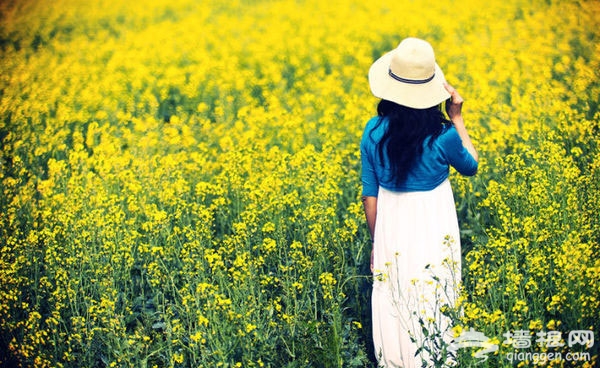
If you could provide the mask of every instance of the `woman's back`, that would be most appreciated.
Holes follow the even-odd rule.
[[[366,126],[361,143],[362,165],[363,195],[377,196],[378,185],[392,191],[424,191],[433,189],[443,182],[449,175],[449,167],[452,166],[463,175],[472,175],[476,173],[478,164],[463,146],[462,142],[455,128],[449,124],[443,124],[440,134],[436,137],[429,137],[424,140],[420,156],[416,157],[413,164],[402,183],[396,183],[389,157],[385,150],[382,158],[378,149],[378,144],[384,136],[390,123],[389,119],[377,116],[369,120]]]

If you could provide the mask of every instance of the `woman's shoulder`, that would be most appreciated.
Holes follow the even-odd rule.
[[[381,117],[376,115],[376,116],[371,117],[367,122],[366,125],[366,129],[371,129],[375,128],[379,124],[382,119]],[[384,118],[383,120],[385,120]]]
[[[456,129],[451,123],[445,123],[440,134],[436,137],[432,143],[435,146],[440,150],[444,151],[449,149],[453,149],[458,145],[456,144],[462,145],[460,138]]]
[[[378,116],[374,116],[367,121],[363,134],[363,139],[367,137],[371,138],[376,140],[379,136],[383,134],[384,129],[386,121]]]
[[[442,130],[438,138],[445,141],[450,140],[460,139],[460,138],[456,129],[453,124],[449,123],[444,123],[443,126]]]

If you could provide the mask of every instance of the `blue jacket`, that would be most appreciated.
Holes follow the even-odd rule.
[[[385,119],[378,125],[380,117],[376,116],[368,121],[363,134],[360,147],[361,151],[363,196],[377,196],[379,187],[380,186],[388,190],[401,192],[414,191],[426,191],[434,189],[448,177],[450,166],[454,167],[459,173],[469,176],[473,175],[477,172],[478,164],[464,146],[458,133],[453,125],[445,125],[444,129],[431,145],[429,144],[430,138],[425,139],[422,156],[415,163],[402,186],[396,186],[392,178],[389,160],[385,154],[382,162],[376,146],[384,134],[389,121]]]

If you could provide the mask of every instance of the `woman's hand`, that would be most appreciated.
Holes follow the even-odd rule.
[[[449,118],[454,122],[454,120],[462,117],[462,106],[464,101],[456,89],[447,83],[445,83],[444,86],[451,96],[449,100],[446,101],[445,107]]]
[[[466,129],[462,115],[462,106],[464,101],[456,89],[447,83],[443,85],[452,97],[446,101],[446,111],[453,125],[456,129],[461,139],[463,145],[468,151],[474,159],[476,161],[478,161],[478,154],[472,142]]]

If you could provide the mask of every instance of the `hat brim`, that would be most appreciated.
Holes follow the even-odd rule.
[[[445,80],[444,74],[439,66],[435,63],[435,74],[432,80],[426,83],[416,84],[400,82],[389,75],[389,69],[392,56],[392,52],[388,52],[373,63],[370,68],[368,76],[371,91],[376,97],[394,102],[401,105],[418,109],[423,109],[439,105],[450,97],[450,95],[444,86]]]

